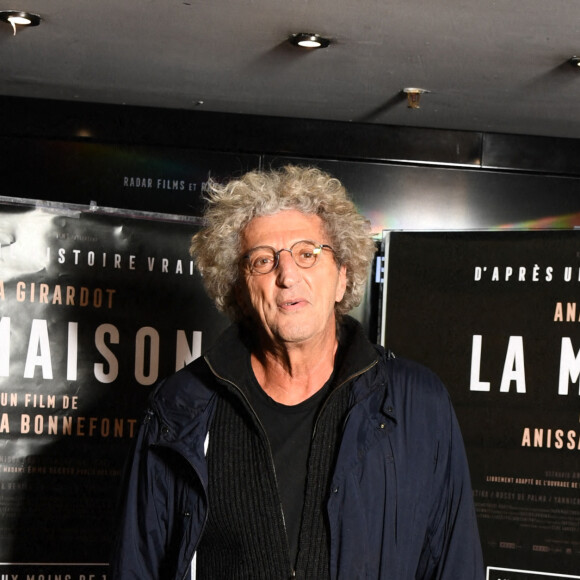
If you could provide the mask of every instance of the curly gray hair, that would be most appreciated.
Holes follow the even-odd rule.
[[[235,288],[240,278],[240,234],[254,217],[273,215],[284,210],[294,209],[304,213],[317,215],[321,218],[332,245],[337,264],[346,266],[347,280],[346,292],[341,302],[336,304],[335,311],[338,318],[359,304],[363,296],[370,266],[376,248],[370,232],[370,223],[359,213],[339,180],[316,168],[310,167],[287,166],[279,170],[263,171],[252,171],[224,185],[211,180],[208,184],[207,207],[205,214],[206,226],[193,236],[190,251],[202,276],[206,290],[218,308],[236,322],[243,318],[242,308],[236,299]]]

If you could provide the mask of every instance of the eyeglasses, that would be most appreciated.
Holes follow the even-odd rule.
[[[278,267],[279,261],[280,253],[287,250],[291,255],[296,265],[304,269],[312,268],[316,263],[324,248],[334,252],[331,246],[324,244],[317,244],[311,241],[305,240],[295,242],[289,249],[284,248],[277,251],[272,247],[268,246],[260,246],[252,249],[246,254],[242,258],[247,261],[249,272],[254,275],[259,274],[265,274],[269,273]]]

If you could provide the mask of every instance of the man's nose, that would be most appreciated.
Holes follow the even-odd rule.
[[[300,269],[295,262],[290,250],[284,249],[279,252],[278,265],[276,270],[278,283],[285,286],[290,286],[297,282],[300,278]]]

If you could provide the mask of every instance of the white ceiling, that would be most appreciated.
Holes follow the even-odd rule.
[[[0,9],[27,10],[42,17],[41,26],[21,30],[13,37],[10,25],[0,24],[0,95],[290,117],[374,123],[393,125],[580,138],[580,71],[566,62],[580,51],[580,0],[220,0],[0,0]],[[291,32],[315,32],[330,37],[333,43],[325,50],[303,51],[285,42]],[[408,109],[400,91],[406,87],[421,87],[431,92],[422,96],[420,110]]]

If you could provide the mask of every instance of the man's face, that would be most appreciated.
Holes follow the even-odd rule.
[[[295,262],[292,255],[286,251],[279,253],[278,267],[266,274],[253,274],[245,267],[240,295],[245,307],[259,323],[263,332],[274,344],[293,343],[305,343],[326,337],[335,332],[334,304],[342,299],[346,286],[346,267],[337,267],[332,251],[323,249],[314,266],[307,269],[300,268]],[[285,210],[274,215],[254,218],[243,231],[241,238],[242,255],[259,246],[270,246],[277,251],[283,248],[289,248],[298,241],[309,240],[319,244],[329,244],[330,240],[325,233],[322,220],[317,215],[305,214],[295,210]]]

